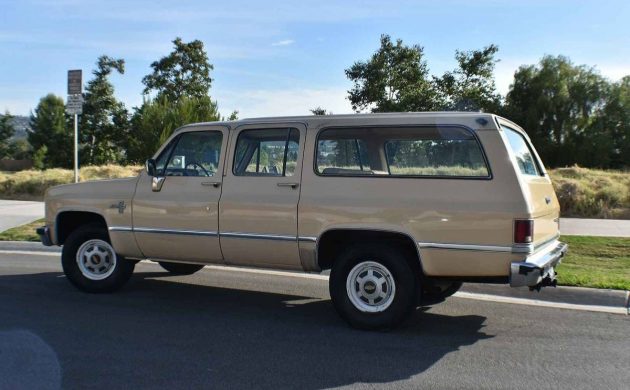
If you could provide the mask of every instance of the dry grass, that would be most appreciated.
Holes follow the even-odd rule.
[[[560,203],[563,216],[569,217],[624,219],[630,219],[630,172],[599,170],[576,167],[560,168],[549,171]]]
[[[49,169],[44,171],[34,170],[29,170],[12,173],[4,172],[0,172],[0,198],[5,199],[30,200],[42,200],[46,189],[53,186],[63,184],[72,183],[74,178],[72,170],[62,169]],[[88,166],[80,169],[80,180],[85,181],[127,177],[136,176],[143,167],[137,166],[128,166],[107,165],[103,166]]]
[[[597,170],[592,169],[576,167],[549,170],[557,196],[560,202],[563,216],[568,217],[630,219],[630,172]],[[73,182],[73,171],[63,169],[50,169],[42,171],[31,170],[14,173],[0,172],[0,198],[7,199],[30,200],[41,200],[46,189],[55,185]],[[81,181],[135,176],[143,168],[139,166],[122,167],[115,165],[98,166],[81,168]],[[481,175],[486,173],[476,170],[466,170],[448,171],[442,168],[433,168],[433,171],[413,172],[399,172],[407,174],[436,174],[447,175],[451,174],[464,175]]]

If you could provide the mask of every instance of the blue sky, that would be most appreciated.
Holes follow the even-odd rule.
[[[608,78],[617,79],[630,73],[630,1],[537,1],[460,0],[435,2],[398,0],[386,1],[250,1],[234,0],[218,2],[190,0],[161,1],[0,0],[0,109],[27,116],[41,97],[52,92],[65,97],[67,69],[84,69],[84,81],[88,78],[98,56],[104,54],[126,60],[126,74],[112,76],[117,95],[129,108],[142,103],[142,77],[150,72],[150,63],[169,53],[176,35],[186,40],[201,39],[205,44],[210,60],[214,65],[212,95],[218,102],[220,111],[226,115],[233,110],[240,110],[240,117],[305,114],[318,105],[337,113],[351,112],[346,91],[352,86],[343,73],[354,61],[366,59],[378,48],[380,34],[387,33],[408,43],[423,45],[431,72],[438,75],[454,67],[454,50],[470,50],[494,43],[499,46],[496,80],[500,92],[506,92],[518,65],[535,63],[545,54],[565,54],[576,63],[595,66]]]

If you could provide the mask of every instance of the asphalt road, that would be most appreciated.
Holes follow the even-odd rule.
[[[123,291],[108,295],[88,295],[75,290],[61,274],[58,259],[50,253],[41,255],[21,254],[0,254],[0,389],[91,388],[288,388],[315,389],[335,387],[364,388],[574,388],[628,388],[630,381],[630,316],[532,307],[454,298],[434,307],[419,309],[410,321],[397,330],[383,333],[352,330],[336,315],[329,299],[326,282],[322,280],[207,269],[188,277],[171,277],[154,263],[140,263],[132,280]]]

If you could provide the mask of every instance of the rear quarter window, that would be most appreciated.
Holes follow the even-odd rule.
[[[506,126],[501,126],[505,133],[511,150],[515,160],[514,162],[522,175],[541,176],[542,174],[541,169],[529,144],[522,134]]]

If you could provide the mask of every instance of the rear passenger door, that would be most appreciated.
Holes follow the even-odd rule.
[[[306,127],[301,123],[250,125],[238,127],[231,135],[229,160],[223,181],[223,191],[219,207],[220,235],[221,248],[226,262],[230,264],[301,269],[297,239],[297,209],[300,193],[303,149]]]

